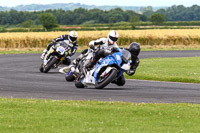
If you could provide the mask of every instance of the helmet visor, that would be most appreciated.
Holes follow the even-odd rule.
[[[77,37],[71,37],[70,35],[70,40],[73,42],[77,40]]]
[[[110,39],[115,42],[119,39],[118,38],[110,36],[109,37]]]

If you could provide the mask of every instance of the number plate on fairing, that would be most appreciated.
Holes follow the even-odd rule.
[[[57,48],[57,52],[61,54],[62,56],[64,54],[65,50],[62,46],[60,46]]]

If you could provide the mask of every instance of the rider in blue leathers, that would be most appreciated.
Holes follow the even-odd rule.
[[[124,49],[128,50],[131,54],[131,64],[130,64],[131,66],[129,71],[126,71],[126,75],[127,74],[130,76],[134,75],[137,68],[140,62],[139,58],[138,57],[138,56],[140,52],[140,44],[135,42],[132,42],[129,46],[129,47]],[[112,82],[113,83],[118,84],[116,85],[123,86],[125,84],[126,80],[125,81],[125,76],[122,74],[118,79]]]

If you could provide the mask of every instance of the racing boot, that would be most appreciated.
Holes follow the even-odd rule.
[[[43,60],[47,52],[47,49],[45,49],[42,54],[40,58]]]

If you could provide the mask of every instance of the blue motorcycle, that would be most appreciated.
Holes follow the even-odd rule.
[[[106,86],[113,81],[118,79],[124,72],[130,70],[131,57],[131,53],[127,50],[123,49],[118,49],[118,52],[112,53],[104,58],[100,59],[94,67],[90,70],[86,70],[84,66],[90,61],[92,60],[92,56],[88,57],[88,58],[86,57],[87,60],[84,61],[78,71],[78,75],[76,77],[75,82],[75,86],[78,88],[83,88],[88,86],[89,85],[94,85],[96,89],[102,89]]]

